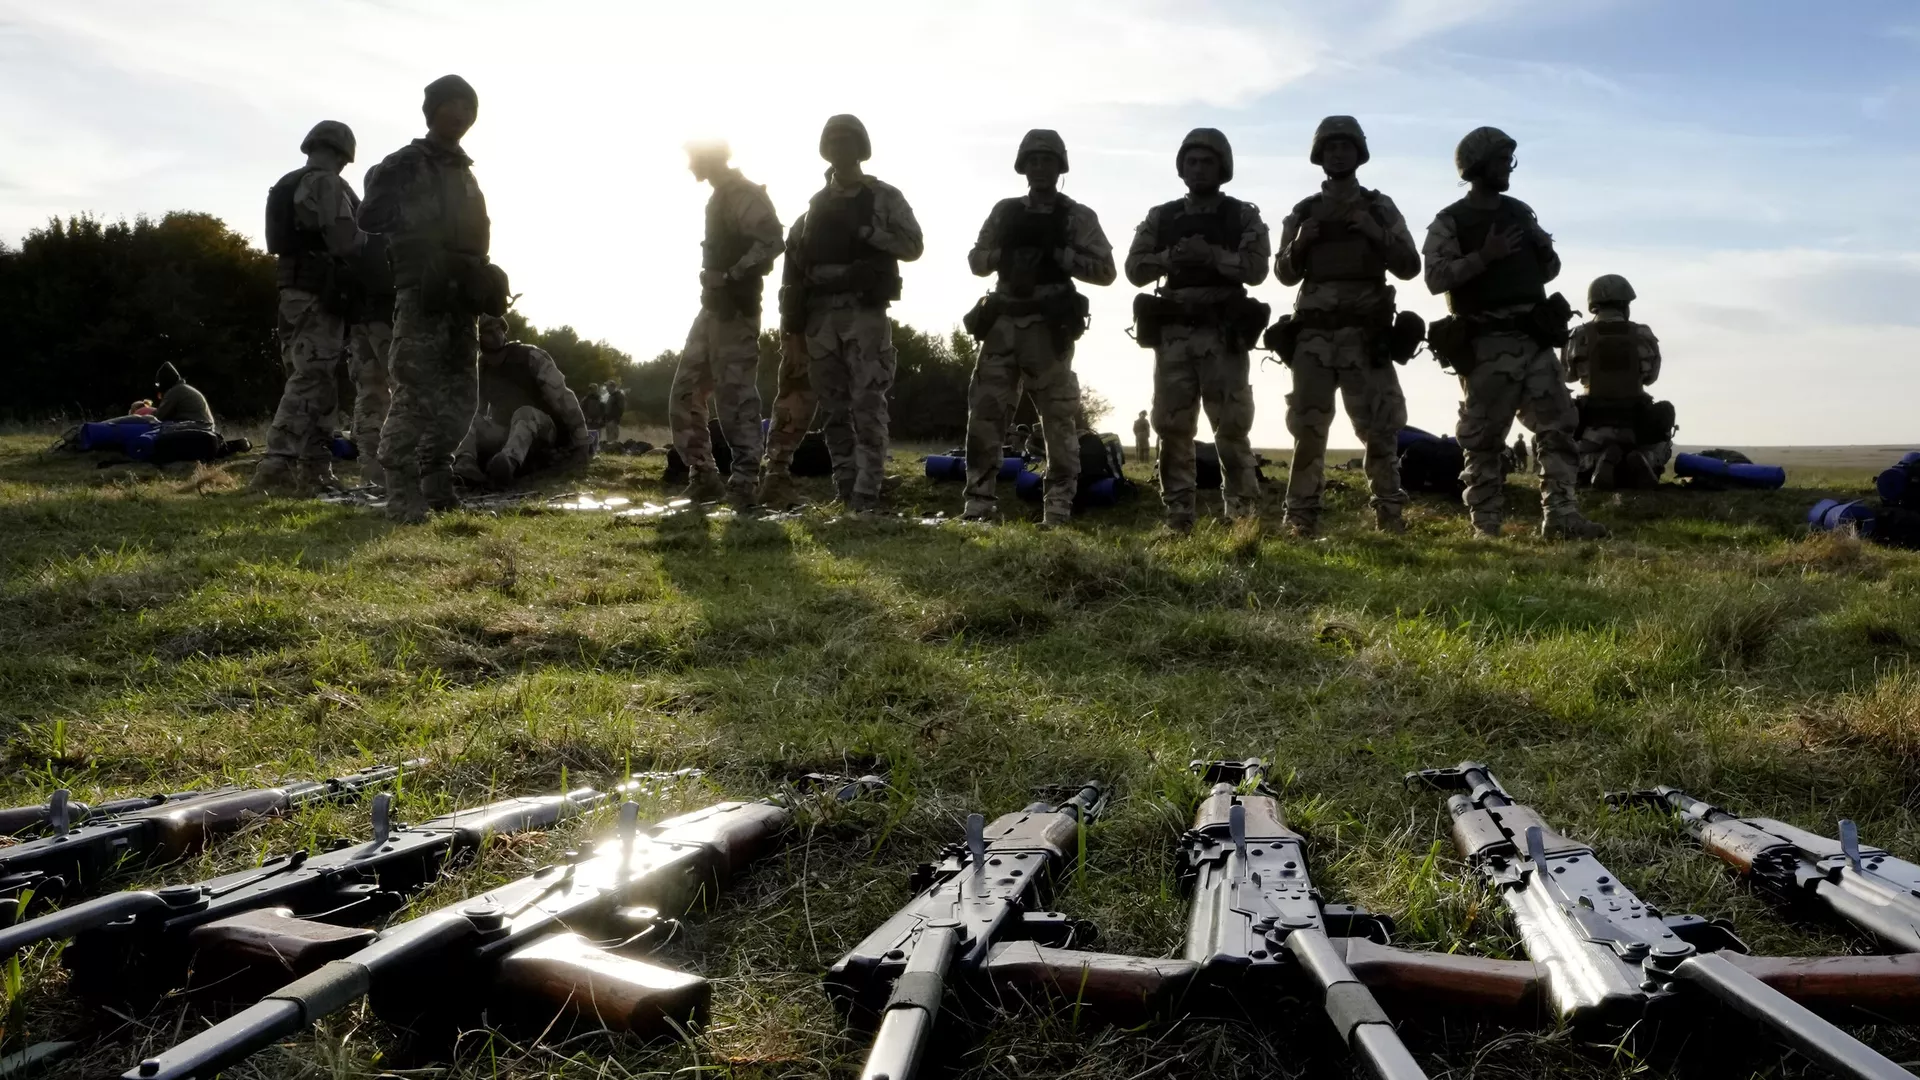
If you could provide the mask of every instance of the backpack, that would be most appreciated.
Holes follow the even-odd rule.
[[[1455,439],[1438,437],[1415,431],[1415,438],[1402,437],[1399,460],[1402,487],[1407,491],[1437,494],[1458,499],[1465,491],[1460,475],[1465,469],[1465,452]]]

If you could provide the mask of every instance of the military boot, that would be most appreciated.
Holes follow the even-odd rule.
[[[980,522],[994,522],[998,520],[999,516],[997,504],[980,500],[969,499],[966,503],[962,515],[962,520]]]
[[[489,483],[496,488],[505,488],[512,484],[515,476],[515,464],[502,452],[494,455],[488,462],[486,468],[486,476]]]
[[[428,509],[434,512],[443,512],[460,510],[462,503],[454,488],[454,478],[450,470],[439,470],[430,474],[423,475],[418,485]]]
[[[302,486],[309,495],[330,491],[340,490],[343,486],[334,471],[330,460],[302,462]]]
[[[1497,539],[1501,536],[1502,524],[1502,518],[1496,514],[1473,514],[1472,519],[1472,529],[1475,537],[1490,539]]]
[[[1400,506],[1380,506],[1375,508],[1375,528],[1381,532],[1395,535],[1404,534],[1408,529]]]
[[[363,486],[375,487],[384,489],[386,482],[385,472],[382,466],[376,461],[362,457],[360,467],[360,473]]]
[[[1174,536],[1188,536],[1193,532],[1195,525],[1194,516],[1173,514],[1166,517],[1163,524],[1163,531]]]
[[[418,524],[427,520],[428,508],[426,500],[421,490],[417,474],[409,470],[390,469],[385,472],[388,485],[385,513],[389,520],[402,524]]]
[[[1319,523],[1317,511],[1289,509],[1283,519],[1283,528],[1287,535],[1297,539],[1308,540],[1316,538],[1319,534]]]
[[[693,473],[688,486],[681,495],[696,505],[717,502],[725,498],[727,494],[726,484],[716,469],[708,469]]]
[[[1542,523],[1540,533],[1543,538],[1552,539],[1594,540],[1607,538],[1611,533],[1604,525],[1586,518],[1576,510],[1568,510],[1547,516]]]
[[[1613,490],[1617,487],[1616,472],[1619,460],[1618,448],[1611,447],[1603,451],[1595,463],[1590,479],[1591,485],[1598,490]]]
[[[247,491],[269,495],[287,495],[296,493],[300,485],[297,466],[293,459],[277,456],[270,456],[262,459],[256,467],[249,481]]]
[[[753,500],[759,505],[773,511],[784,511],[797,504],[798,500],[791,475],[783,467],[768,470],[761,480]]]

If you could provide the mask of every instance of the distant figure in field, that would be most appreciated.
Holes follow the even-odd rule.
[[[620,425],[624,412],[626,397],[624,390],[616,380],[610,379],[603,384],[606,394],[606,412],[604,422],[604,435],[610,441],[618,441],[620,437]]]
[[[525,473],[541,467],[586,459],[591,447],[587,422],[578,400],[550,355],[534,345],[508,341],[505,319],[482,315],[478,321],[479,365],[479,403],[468,430],[456,452],[454,473],[467,482],[503,487]]]
[[[1133,432],[1137,459],[1143,462],[1148,460],[1150,452],[1151,424],[1146,410],[1141,410],[1133,424]]]
[[[1580,420],[1576,441],[1582,476],[1599,489],[1656,487],[1673,451],[1674,411],[1670,403],[1654,401],[1644,388],[1659,379],[1661,356],[1657,339],[1649,327],[1629,320],[1629,307],[1636,294],[1625,277],[1611,274],[1596,278],[1588,290],[1588,306],[1595,319],[1575,329],[1565,353],[1568,382],[1578,381],[1586,392],[1577,401]]]
[[[337,370],[348,346],[347,320],[352,314],[354,259],[363,243],[356,222],[360,201],[340,174],[355,158],[356,141],[350,127],[335,120],[315,124],[301,144],[307,163],[281,177],[267,193],[266,238],[268,251],[277,257],[278,337],[286,383],[267,436],[266,453],[250,480],[250,490],[274,494],[310,495],[335,484],[328,426],[338,404]]]
[[[1510,472],[1524,472],[1529,468],[1530,456],[1527,443],[1523,433],[1517,433],[1510,453],[1513,466]]]

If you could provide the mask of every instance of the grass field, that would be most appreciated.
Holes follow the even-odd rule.
[[[79,798],[331,774],[379,761],[426,756],[400,798],[408,820],[494,795],[612,782],[626,769],[704,768],[705,777],[650,799],[647,815],[770,790],[797,771],[890,769],[889,798],[810,817],[802,840],[750,874],[666,953],[716,982],[715,1022],[692,1039],[656,1047],[592,1039],[554,1049],[476,1037],[452,1069],[408,1076],[853,1076],[862,1052],[819,990],[819,973],[906,898],[910,868],[959,836],[967,812],[1015,809],[1039,786],[1104,777],[1116,795],[1055,907],[1098,924],[1104,948],[1161,957],[1179,951],[1186,911],[1173,881],[1175,844],[1202,791],[1185,766],[1199,757],[1270,757],[1324,894],[1390,914],[1411,947],[1517,956],[1509,925],[1451,852],[1441,797],[1400,786],[1405,770],[1484,758],[1513,791],[1597,851],[1642,896],[1668,910],[1729,917],[1759,953],[1864,952],[1859,936],[1785,920],[1651,814],[1608,814],[1603,790],[1663,783],[1824,832],[1851,815],[1869,842],[1920,855],[1919,557],[1806,534],[1802,516],[1817,496],[1863,491],[1865,469],[1797,470],[1784,493],[1708,495],[1671,490],[1588,501],[1616,538],[1596,545],[1472,540],[1458,507],[1421,499],[1404,538],[1371,533],[1361,490],[1334,493],[1328,538],[1308,544],[1278,538],[1279,490],[1269,492],[1264,532],[1207,522],[1189,539],[1156,536],[1152,494],[1063,531],[840,520],[819,509],[785,521],[645,520],[553,511],[465,512],[402,529],[363,509],[244,496],[238,469],[164,474],[43,456],[44,434],[0,437],[0,715],[8,723],[0,805],[30,803],[64,784]],[[1278,1005],[1262,1015],[1121,1030],[1054,1012],[1000,1014],[951,1046],[965,1077],[1347,1076],[1351,1070],[1315,1006]],[[1724,1022],[1664,1036],[1654,1052],[1412,1016],[1405,1036],[1432,1075],[1453,1077],[1800,1076],[1804,1063]],[[63,1072],[104,1076],[218,1014],[182,1000],[134,1017],[71,1002],[53,950],[21,958],[0,1053],[61,1036],[94,1040]],[[393,1065],[379,1022],[357,1013],[253,1061],[240,1076],[370,1075]],[[324,838],[363,834],[362,806],[255,826],[188,864],[127,875],[128,885],[185,881]],[[499,845],[421,900],[440,903],[531,870],[605,821]],[[551,487],[660,499],[660,458],[603,458]],[[959,491],[909,479],[895,497],[902,507],[958,511]],[[1916,1032],[1888,1027],[1860,1033],[1899,1061],[1920,1058]]]

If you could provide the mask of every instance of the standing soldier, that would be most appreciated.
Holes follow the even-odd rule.
[[[1582,472],[1597,489],[1656,487],[1672,452],[1673,410],[1670,403],[1654,402],[1644,388],[1657,381],[1662,366],[1658,340],[1648,326],[1629,320],[1629,307],[1636,294],[1625,277],[1608,273],[1592,281],[1588,291],[1588,306],[1595,319],[1576,328],[1566,350],[1568,382],[1580,381],[1586,392],[1577,402],[1580,419],[1577,444]]]
[[[757,387],[758,343],[764,277],[784,248],[781,226],[763,185],[755,185],[728,164],[731,152],[724,142],[689,145],[689,168],[696,180],[713,185],[706,209],[700,286],[700,306],[679,361],[670,392],[670,423],[674,444],[692,474],[686,496],[698,503],[725,498],[738,511],[753,506],[762,450],[761,403]],[[723,483],[715,463],[708,429],[710,397],[714,401],[722,431],[734,453],[730,481]]]
[[[352,315],[353,291],[351,258],[359,252],[361,239],[355,221],[360,203],[340,173],[355,157],[355,138],[347,124],[324,120],[313,127],[300,146],[308,162],[283,177],[269,190],[266,209],[267,250],[277,256],[278,336],[287,381],[268,433],[266,453],[248,485],[254,491],[308,495],[334,484],[328,423],[338,405],[337,370],[347,346],[346,319]]]
[[[900,191],[865,174],[860,165],[872,155],[868,133],[859,119],[844,113],[827,120],[819,142],[820,155],[832,165],[827,185],[811,199],[802,221],[797,223],[798,241],[788,246],[788,272],[781,299],[783,332],[799,325],[803,334],[811,386],[825,411],[825,428],[839,495],[853,513],[869,512],[877,506],[888,458],[888,398],[897,362],[886,308],[900,295],[899,262],[917,260],[923,249],[922,231]]]
[[[1176,169],[1189,190],[1185,197],[1151,209],[1136,231],[1124,264],[1129,281],[1138,287],[1165,278],[1156,294],[1142,294],[1134,299],[1138,343],[1155,349],[1153,426],[1159,437],[1158,475],[1168,528],[1177,532],[1191,531],[1196,513],[1196,434],[1199,411],[1203,405],[1215,436],[1223,475],[1225,512],[1230,519],[1252,518],[1257,514],[1258,471],[1248,438],[1254,415],[1248,351],[1267,323],[1267,308],[1247,295],[1247,288],[1265,280],[1271,256],[1268,231],[1256,206],[1222,194],[1219,187],[1233,178],[1232,150],[1220,131],[1202,127],[1187,134],[1176,156]]]
[[[1301,285],[1282,342],[1291,347],[1282,357],[1292,371],[1293,391],[1288,397],[1287,425],[1295,440],[1287,493],[1286,522],[1293,534],[1307,539],[1317,534],[1322,501],[1325,450],[1338,389],[1354,428],[1362,440],[1376,526],[1386,532],[1403,532],[1406,494],[1400,485],[1397,442],[1407,419],[1406,401],[1398,380],[1392,339],[1396,294],[1385,275],[1409,281],[1421,271],[1420,255],[1402,215],[1386,195],[1360,186],[1354,173],[1371,158],[1363,130],[1352,116],[1332,116],[1323,120],[1313,136],[1309,160],[1326,171],[1321,191],[1296,205],[1285,220],[1275,271],[1282,285]]]
[[[757,505],[783,511],[796,503],[790,468],[793,457],[807,432],[816,411],[817,397],[812,387],[805,335],[806,313],[804,303],[805,271],[796,253],[804,233],[806,218],[804,212],[788,232],[780,295],[780,354],[760,488],[754,497]]]
[[[1151,427],[1146,410],[1141,410],[1133,425],[1133,432],[1137,459],[1143,462],[1147,460],[1150,452]]]
[[[1577,456],[1573,440],[1578,417],[1555,350],[1566,343],[1571,308],[1558,293],[1549,299],[1544,288],[1562,269],[1551,240],[1527,205],[1507,195],[1517,142],[1496,128],[1483,127],[1470,132],[1455,149],[1458,172],[1471,185],[1468,196],[1441,211],[1429,228],[1423,248],[1426,284],[1433,294],[1447,293],[1451,318],[1436,324],[1430,339],[1437,355],[1459,375],[1465,395],[1456,432],[1466,456],[1464,500],[1478,534],[1498,537],[1502,522],[1506,438],[1516,415],[1536,436],[1534,451],[1542,481],[1542,536],[1589,539],[1607,536],[1605,527],[1580,515],[1576,501]]]
[[[379,463],[380,433],[391,399],[388,370],[395,294],[392,271],[387,257],[388,243],[385,235],[367,234],[358,259],[357,289],[354,318],[349,330],[349,370],[355,391],[350,428],[365,483],[385,487],[384,472]],[[366,180],[370,191],[375,184],[379,168],[377,164],[368,171]]]
[[[981,342],[969,389],[968,474],[964,518],[987,521],[997,516],[996,487],[1008,419],[1023,390],[1032,396],[1040,417],[1047,463],[1043,524],[1060,525],[1070,521],[1080,473],[1075,419],[1080,403],[1080,387],[1072,366],[1074,344],[1087,326],[1088,304],[1072,283],[1076,278],[1101,287],[1113,283],[1116,273],[1111,247],[1093,210],[1059,193],[1057,183],[1070,166],[1063,140],[1054,130],[1029,130],[1016,151],[1014,171],[1027,177],[1028,194],[996,203],[967,258],[975,276],[997,275],[994,291],[981,299],[968,317],[968,328]]]
[[[423,105],[429,134],[386,157],[374,174],[360,222],[366,231],[388,236],[396,290],[390,363],[392,398],[379,449],[387,480],[388,516],[402,522],[423,522],[429,510],[457,508],[451,468],[454,453],[474,413],[477,390],[475,318],[481,314],[504,315],[508,296],[505,274],[489,262],[490,224],[483,195],[459,142],[477,118],[477,93],[463,78],[449,74],[426,86]]]

